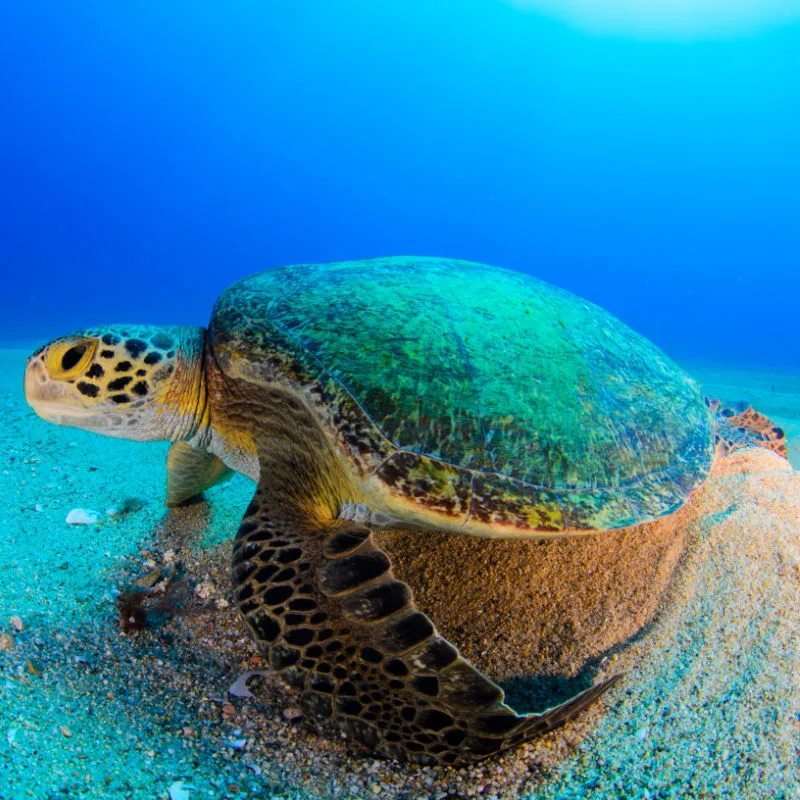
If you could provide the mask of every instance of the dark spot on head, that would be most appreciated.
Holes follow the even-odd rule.
[[[132,367],[131,362],[127,361],[120,361],[115,367],[115,372],[125,372],[129,371]]]
[[[123,389],[133,380],[131,376],[124,376],[109,382],[108,387],[108,391],[118,391]]]
[[[147,343],[139,339],[132,338],[125,341],[125,347],[129,354],[134,358],[136,358],[147,349]]]
[[[160,349],[165,350],[172,347],[174,343],[174,341],[172,337],[165,333],[161,332],[152,337],[151,342],[152,345]]]
[[[144,369],[138,369],[135,374],[140,377],[144,377],[148,372]]]
[[[114,357],[116,353],[112,350],[103,349],[100,354],[102,358],[110,359]]]
[[[148,390],[147,383],[143,381],[139,381],[133,386],[131,391],[135,394],[139,396],[143,396],[147,394]]]
[[[81,382],[77,384],[78,390],[85,396],[93,397],[97,397],[99,393],[99,387],[93,384],[85,382]]]
[[[107,345],[113,346],[119,343],[120,339],[119,337],[113,334],[108,333],[102,336],[102,342]]]
[[[110,398],[114,403],[121,404],[130,402],[130,397],[125,394],[117,394],[110,397]]]
[[[144,363],[148,365],[153,365],[158,363],[161,361],[162,357],[160,353],[155,351],[152,351],[146,355],[144,359]]]
[[[175,350],[171,350],[167,352],[167,358],[171,359],[174,358],[175,354]]]
[[[86,345],[81,344],[72,347],[67,350],[62,357],[61,366],[63,370],[67,371],[75,367],[80,361],[87,349]]]
[[[94,363],[87,373],[87,376],[93,378],[100,378],[104,376],[105,372],[101,365]]]
[[[167,379],[172,374],[174,370],[174,366],[170,364],[171,365],[163,365],[155,370],[152,377],[155,382],[163,381]]]

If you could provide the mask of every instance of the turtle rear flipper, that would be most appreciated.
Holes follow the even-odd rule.
[[[724,455],[743,447],[756,446],[771,450],[788,459],[787,438],[783,429],[773,423],[767,416],[756,411],[747,402],[725,403],[716,399],[706,399],[706,401],[716,421],[715,440],[718,455]]]
[[[438,635],[431,619],[415,608],[410,588],[394,576],[388,556],[376,546],[369,528],[349,521],[314,522],[305,519],[292,507],[281,507],[274,494],[261,484],[239,529],[233,555],[235,596],[249,628],[275,670],[282,670],[311,711],[333,717],[346,733],[387,757],[424,763],[450,765],[474,762],[560,726],[601,695],[616,679],[604,682],[541,714],[518,715],[503,702],[504,692],[467,662],[450,643]]]

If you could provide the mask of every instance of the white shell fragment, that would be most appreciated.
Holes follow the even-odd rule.
[[[71,510],[66,517],[66,523],[72,525],[90,525],[98,523],[101,519],[101,515],[99,512],[87,509],[76,508]]]
[[[195,788],[186,784],[182,781],[177,781],[169,786],[169,792],[170,800],[189,800],[189,792]]]

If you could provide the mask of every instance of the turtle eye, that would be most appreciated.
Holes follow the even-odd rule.
[[[82,373],[92,360],[97,344],[95,339],[79,337],[75,337],[59,342],[52,346],[46,357],[46,367],[51,378],[64,380],[72,378]]]
[[[86,344],[81,344],[72,347],[63,354],[61,361],[61,367],[64,372],[67,372],[71,370],[78,364],[88,348]]]

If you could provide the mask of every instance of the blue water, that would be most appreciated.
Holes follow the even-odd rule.
[[[0,271],[0,342],[45,339],[91,323],[110,321],[204,323],[219,289],[241,276],[278,264],[412,253],[453,256],[521,269],[579,293],[611,310],[673,355],[719,362],[800,368],[796,315],[800,281],[800,26],[788,12],[781,22],[691,33],[587,26],[497,0],[322,0],[114,3],[31,0],[0,5]]]

